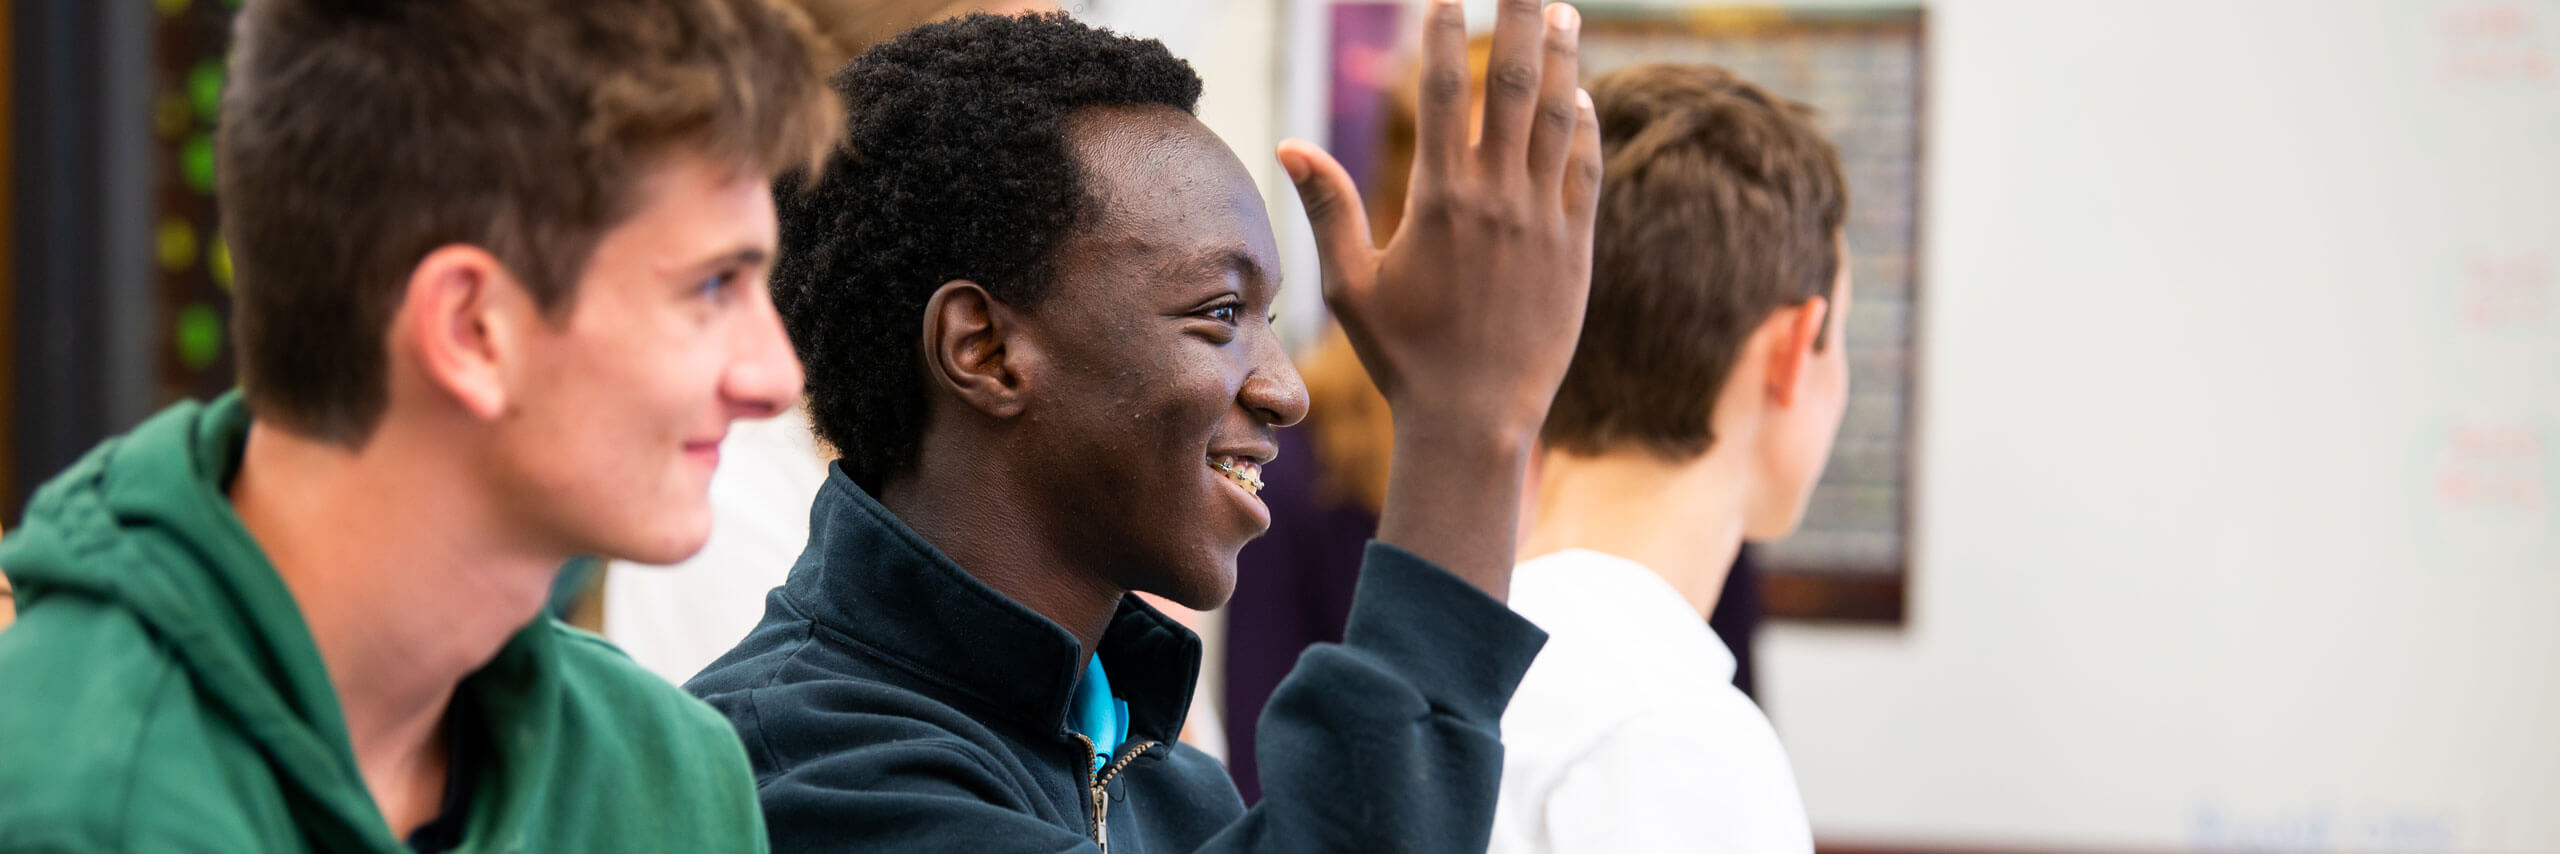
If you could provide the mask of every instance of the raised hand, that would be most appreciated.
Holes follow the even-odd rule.
[[[1393,412],[1397,445],[1379,537],[1432,559],[1499,597],[1507,593],[1521,471],[1576,344],[1589,288],[1593,220],[1602,166],[1597,124],[1587,94],[1577,88],[1579,13],[1562,2],[1542,9],[1538,0],[1503,0],[1492,49],[1480,137],[1470,140],[1465,24],[1458,0],[1434,0],[1427,14],[1416,154],[1404,218],[1387,247],[1373,247],[1357,190],[1340,164],[1312,144],[1284,142],[1278,156],[1297,186],[1319,245],[1325,297]]]

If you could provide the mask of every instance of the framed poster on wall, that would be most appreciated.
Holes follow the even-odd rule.
[[[1903,620],[1910,569],[1912,413],[1915,406],[1926,15],[1917,7],[1807,8],[1581,3],[1585,21],[1581,52],[1585,75],[1651,62],[1715,64],[1818,111],[1820,128],[1839,150],[1852,197],[1846,233],[1856,294],[1847,329],[1853,392],[1828,469],[1817,486],[1802,530],[1782,541],[1752,546],[1767,612],[1778,617],[1896,623]],[[1321,6],[1328,74],[1302,132],[1314,129],[1362,185],[1373,222],[1391,227],[1401,190],[1402,148],[1410,148],[1409,108],[1416,4],[1394,2],[1335,2]],[[1481,64],[1485,40],[1480,34],[1474,47]]]

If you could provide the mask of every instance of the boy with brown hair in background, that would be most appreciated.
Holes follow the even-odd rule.
[[[1841,239],[1848,195],[1836,152],[1811,124],[1811,113],[1717,67],[1649,64],[1604,75],[1589,84],[1601,124],[1605,166],[1596,230],[1591,295],[1579,343],[1543,429],[1532,511],[1510,604],[1551,635],[1502,720],[1507,752],[1493,851],[1811,851],[1810,833],[1785,753],[1762,713],[1730,683],[1736,661],[1705,622],[1742,541],[1781,538],[1796,527],[1826,460],[1848,396],[1842,337],[1851,292]]]

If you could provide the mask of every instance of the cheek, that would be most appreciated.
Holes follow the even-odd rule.
[[[594,376],[612,379],[604,393],[661,407],[700,407],[715,401],[721,376],[731,360],[725,329],[719,323],[706,323],[675,309],[631,319],[628,324],[593,335],[596,345],[588,350],[594,362],[588,366]]]
[[[1095,378],[1095,391],[1068,405],[1092,407],[1105,422],[1101,434],[1132,448],[1164,449],[1170,446],[1200,446],[1216,429],[1223,415],[1233,407],[1243,370],[1218,357],[1219,352],[1206,343],[1186,340],[1182,346],[1153,348],[1153,352],[1132,360],[1127,349],[1118,354],[1119,369]]]
[[[555,443],[550,452],[559,462],[586,470],[590,478],[619,481],[629,489],[650,489],[643,481],[660,477],[663,467],[647,463],[677,458],[683,441],[705,434],[719,415],[718,383],[722,362],[718,347],[698,331],[633,321],[612,329],[588,328],[551,354],[546,386],[525,404]]]
[[[1195,438],[1213,430],[1225,412],[1234,406],[1236,387],[1220,364],[1207,360],[1197,360],[1190,362],[1167,362],[1167,370],[1152,381],[1157,408],[1165,420],[1162,422],[1167,430]]]

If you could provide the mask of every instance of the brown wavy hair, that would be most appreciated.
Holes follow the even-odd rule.
[[[1703,454],[1712,443],[1711,410],[1748,337],[1774,310],[1834,295],[1848,195],[1837,151],[1815,127],[1813,109],[1773,94],[1721,68],[1703,65],[1651,64],[1624,68],[1594,79],[1587,87],[1598,111],[1605,163],[1596,228],[1591,294],[1580,341],[1541,434],[1547,445],[1578,454],[1598,454],[1638,445],[1673,460]]]
[[[237,272],[234,320],[244,391],[259,416],[314,437],[355,445],[368,437],[388,402],[385,332],[412,269],[431,250],[456,243],[481,247],[507,265],[551,317],[562,317],[595,242],[631,212],[641,177],[671,151],[689,151],[754,165],[769,177],[816,164],[837,137],[842,109],[824,84],[824,52],[799,9],[764,0],[258,0],[238,16],[216,145],[219,215]]]

